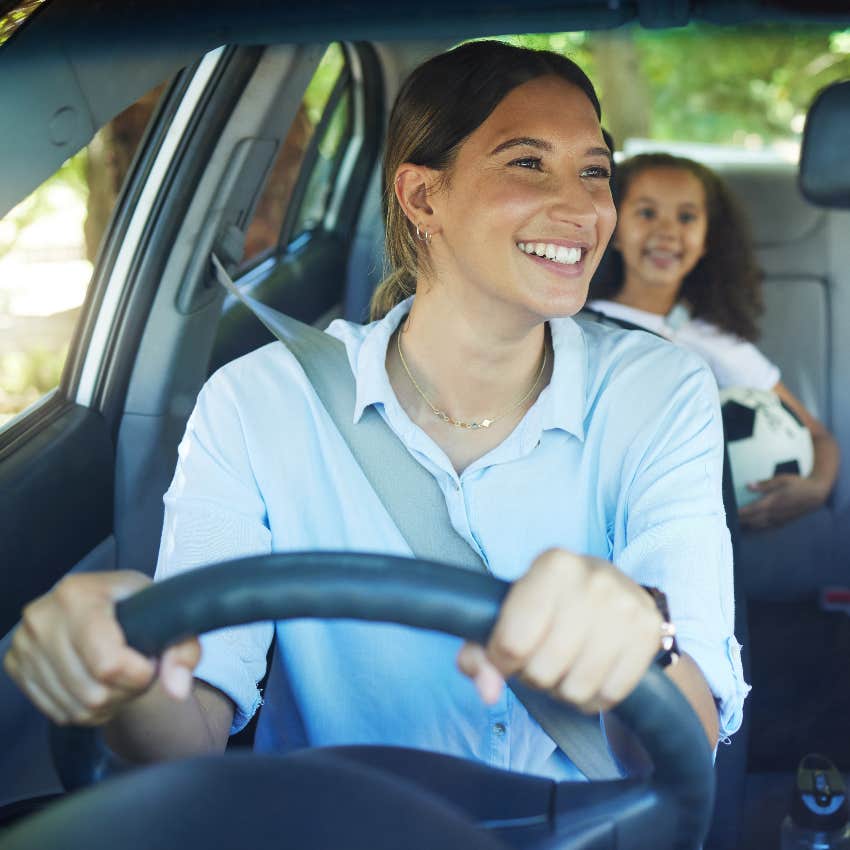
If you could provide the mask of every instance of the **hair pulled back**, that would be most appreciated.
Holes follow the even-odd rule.
[[[618,209],[638,174],[657,168],[685,170],[700,181],[705,193],[708,222],[704,255],[682,282],[678,298],[687,302],[694,318],[700,318],[749,341],[755,341],[758,336],[757,318],[763,311],[760,270],[755,259],[748,221],[740,206],[723,180],[711,169],[690,159],[660,152],[637,155],[618,164],[614,175],[612,188]],[[590,288],[590,298],[611,299],[619,293],[624,283],[623,258],[612,244],[608,256],[595,275]]]
[[[465,44],[430,59],[413,71],[401,87],[390,115],[383,166],[383,205],[386,225],[385,253],[388,272],[372,297],[370,313],[373,320],[382,317],[398,303],[415,292],[418,269],[428,258],[417,243],[414,226],[407,218],[395,194],[394,180],[397,168],[407,162],[448,173],[462,144],[488,117],[503,99],[515,88],[538,77],[555,75],[580,88],[587,96],[599,118],[601,110],[594,88],[586,74],[572,61],[556,53],[517,47],[494,41],[479,41]]]

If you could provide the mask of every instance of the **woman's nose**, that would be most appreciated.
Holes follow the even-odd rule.
[[[571,184],[561,187],[558,191],[553,193],[552,201],[550,207],[550,215],[554,220],[565,223],[570,223],[579,228],[586,228],[594,226],[599,216],[596,201],[589,191],[579,182],[578,185]]]

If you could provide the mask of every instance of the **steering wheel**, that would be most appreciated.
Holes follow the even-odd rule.
[[[130,646],[147,655],[157,655],[176,640],[219,628],[259,621],[301,618],[340,618],[392,622],[446,633],[486,644],[510,585],[489,575],[427,561],[395,556],[329,552],[275,553],[242,559],[190,571],[153,585],[116,604],[116,615]],[[522,813],[534,830],[506,829],[480,810],[465,812],[480,827],[491,828],[515,846],[573,848],[698,848],[707,833],[713,808],[714,778],[712,755],[701,724],[683,696],[658,667],[652,666],[630,695],[613,712],[635,734],[654,763],[652,777],[590,783],[563,783],[496,770],[451,757],[385,747],[336,748],[336,764],[356,762],[429,786],[428,775],[443,777],[430,782],[429,791],[444,792],[448,775],[487,772],[502,782],[509,800],[528,799],[531,810]],[[51,744],[58,773],[68,790],[91,784],[114,772],[118,764],[92,729],[53,726]],[[246,768],[243,757],[222,756],[227,771],[259,769],[270,757],[250,756]],[[211,758],[203,758],[205,775],[210,775]],[[556,702],[559,711],[573,710]],[[114,784],[110,781],[88,795]],[[523,819],[513,817],[514,828]]]

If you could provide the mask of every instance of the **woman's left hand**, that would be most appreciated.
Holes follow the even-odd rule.
[[[754,529],[765,529],[781,525],[818,508],[825,502],[830,488],[823,487],[816,479],[792,474],[781,474],[770,479],[746,485],[749,490],[763,494],[759,499],[743,507],[739,512],[739,520],[743,526]]]
[[[554,548],[540,555],[525,575],[514,584],[504,602],[494,630],[486,647],[467,642],[457,657],[460,670],[473,679],[484,701],[492,704],[499,698],[506,679],[516,677],[536,689],[544,690],[587,713],[606,711],[626,697],[634,688],[661,647],[662,619],[653,600],[647,592],[607,561]]]

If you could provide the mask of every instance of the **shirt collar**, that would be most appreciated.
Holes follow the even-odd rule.
[[[552,375],[548,386],[542,391],[530,413],[537,414],[537,422],[540,432],[551,429],[561,429],[583,441],[585,434],[584,424],[586,401],[587,367],[587,347],[585,337],[578,323],[571,318],[556,318],[549,321],[554,359]]]
[[[385,404],[395,397],[386,372],[386,355],[390,338],[409,311],[413,300],[412,295],[398,304],[381,319],[367,326],[358,351],[349,351],[356,382],[356,394],[354,414],[354,423],[358,422],[367,406],[374,404]]]
[[[561,429],[584,441],[584,427],[587,373],[587,350],[585,337],[579,325],[572,318],[559,318],[549,321],[554,357],[554,364],[550,383],[542,392],[526,417],[525,430],[528,435],[550,429]],[[360,419],[366,407],[373,404],[391,405],[396,400],[385,369],[387,349],[390,338],[409,311],[413,296],[397,304],[384,318],[365,327],[358,351],[353,351],[349,344],[349,355],[356,380],[355,423]]]

